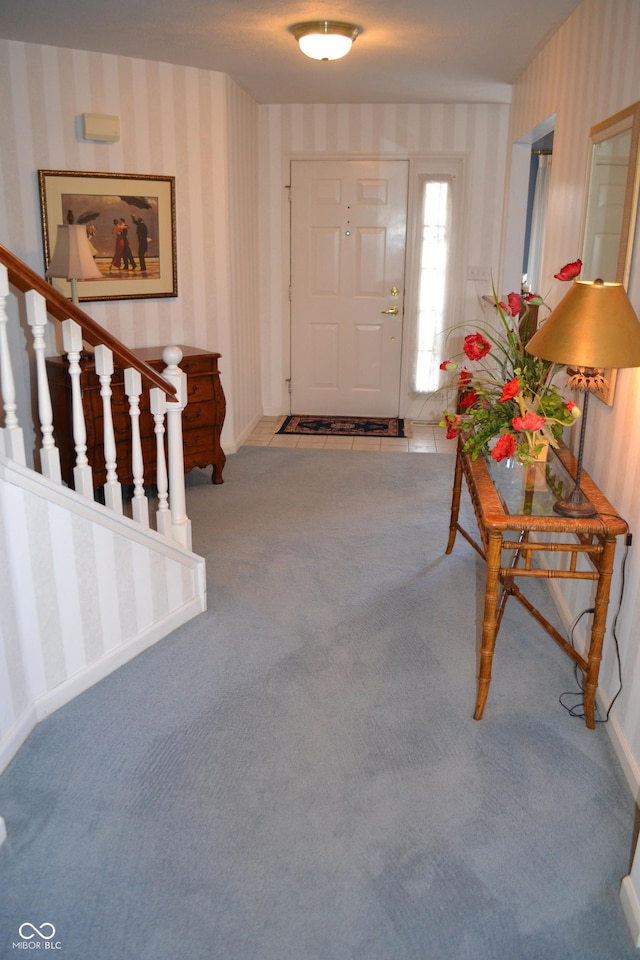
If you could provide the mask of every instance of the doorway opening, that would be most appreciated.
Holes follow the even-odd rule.
[[[550,116],[512,145],[507,200],[507,212],[503,247],[502,278],[501,286],[503,290],[519,290],[524,283],[533,288],[539,285],[543,265],[544,233],[546,210],[546,199],[540,204],[542,213],[538,218],[534,232],[534,206],[532,193],[540,166],[545,167],[547,187],[551,172],[551,160],[540,162],[540,157],[552,155],[541,152],[552,148],[556,114]],[[546,193],[541,191],[539,197],[546,197]]]
[[[541,292],[543,242],[546,219],[549,185],[551,173],[554,131],[552,130],[532,144],[531,151],[524,246],[522,269],[522,292]]]

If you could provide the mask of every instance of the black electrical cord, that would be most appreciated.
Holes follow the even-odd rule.
[[[604,723],[608,722],[611,711],[623,688],[621,659],[617,631],[617,624],[622,606],[625,587],[626,565],[631,538],[628,524],[624,520],[626,528],[625,548],[621,565],[621,582],[618,603],[612,626],[612,633],[618,669],[619,686],[609,705],[604,718],[596,718],[595,723]],[[584,719],[584,700],[582,699],[572,705],[565,703],[563,697],[584,697],[584,688],[582,682],[582,677],[577,664],[574,668],[574,673],[578,687],[578,691],[566,691],[560,695],[559,701],[563,708],[573,717]],[[576,617],[570,628],[569,639],[571,645],[575,650],[574,637],[574,631],[583,616],[594,612],[594,608],[587,608]],[[621,519],[616,515],[611,515],[616,519]]]

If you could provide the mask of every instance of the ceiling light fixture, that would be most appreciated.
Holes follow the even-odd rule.
[[[308,57],[318,60],[334,60],[345,56],[351,48],[353,42],[360,32],[359,28],[353,24],[342,22],[321,20],[298,23],[290,27],[290,31],[298,42],[301,50]]]

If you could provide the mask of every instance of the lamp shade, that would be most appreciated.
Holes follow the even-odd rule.
[[[290,29],[304,54],[312,59],[321,60],[333,60],[341,58],[349,52],[353,43],[360,31],[358,27],[352,24],[343,22],[322,20],[294,24]]]
[[[72,279],[100,279],[102,275],[93,258],[89,245],[85,225],[58,225],[55,248],[46,273],[46,277]]]
[[[527,343],[526,350],[535,356],[564,365],[598,368],[623,368],[640,366],[640,324],[622,283],[577,280],[540,328]]]

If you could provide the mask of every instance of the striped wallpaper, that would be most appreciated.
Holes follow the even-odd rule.
[[[579,255],[583,201],[591,126],[640,99],[640,4],[635,0],[584,0],[515,85],[511,114],[510,143],[526,137],[527,133],[551,115],[556,114],[553,161],[544,251],[544,290],[552,290],[554,303],[563,293],[552,275],[561,265]],[[610,408],[595,400],[590,403],[584,465],[637,535],[640,524],[640,435],[636,427],[640,403],[640,370],[623,370],[618,373],[614,405]],[[635,548],[629,552],[623,605],[617,625],[623,668],[623,690],[612,713],[611,730],[635,793],[640,786],[640,647],[636,631],[640,616],[640,556]],[[607,634],[600,689],[607,704],[618,688],[618,672],[612,635]],[[584,589],[566,584],[557,589],[571,619],[590,604]],[[636,242],[629,286],[629,296],[640,315],[640,243]],[[613,584],[609,623],[612,627],[621,585],[620,570]],[[620,559],[624,551],[621,543],[618,553]]]
[[[504,181],[508,174],[507,147],[555,114],[555,137],[549,220],[545,243],[546,290],[555,268],[578,254],[589,126],[640,98],[640,4],[635,0],[584,0],[514,86],[513,104],[438,104],[256,105],[233,81],[219,73],[140,60],[0,40],[0,240],[36,270],[43,270],[36,172],[39,168],[167,174],[176,176],[179,298],[91,305],[95,318],[132,347],[182,341],[222,352],[222,379],[229,406],[222,444],[231,452],[261,414],[287,411],[286,379],[289,374],[287,185],[291,158],[374,156],[415,158],[441,154],[466,158],[465,264],[501,268]],[[593,402],[586,455],[587,466],[634,528],[640,508],[637,497],[640,451],[634,424],[640,385],[637,371],[620,372],[613,409]],[[630,551],[625,599],[618,624],[626,685],[615,711],[614,725],[627,752],[630,775],[640,781],[640,655],[632,630],[640,604],[640,563]],[[84,112],[114,113],[121,117],[121,142],[110,145],[86,143],[78,135],[78,116]],[[477,316],[477,284],[467,281],[461,304],[461,320]],[[602,677],[605,695],[615,693],[615,663],[609,642]],[[632,300],[640,308],[640,248],[637,243],[630,285]],[[562,601],[577,611],[583,597],[567,588]],[[27,376],[19,380],[25,405],[30,401]]]
[[[89,502],[79,501],[72,492],[16,466],[0,467],[0,758],[0,772],[37,721],[203,610],[206,599],[204,561],[152,532]]]
[[[253,101],[224,74],[156,63],[0,40],[0,241],[40,273],[43,269],[37,170],[49,169],[172,175],[176,178],[178,298],[91,303],[88,312],[130,347],[181,342],[222,352],[221,376],[229,407],[222,442],[228,453],[260,414],[259,335],[257,305],[257,108]],[[200,610],[204,593],[203,563],[165,546],[155,550],[111,525],[97,525],[3,477],[0,486],[0,590],[3,614],[0,629],[0,769],[42,713],[61,703]],[[18,409],[29,457],[33,449],[31,398],[27,349],[32,337],[23,329],[19,297],[9,299],[11,351],[18,393]],[[121,118],[121,140],[115,144],[88,144],[79,137],[79,115],[84,112],[113,113]]]
[[[260,232],[262,252],[260,282],[262,341],[263,392],[265,413],[289,412],[286,383],[289,372],[289,315],[287,293],[289,281],[289,216],[287,186],[291,160],[354,157],[415,158],[438,156],[464,157],[466,186],[465,223],[465,264],[474,264],[497,270],[500,257],[502,217],[509,108],[508,104],[381,104],[305,105],[260,105]],[[490,292],[490,286],[468,282],[461,298],[459,320],[478,317],[477,295]],[[404,386],[405,405],[409,403],[408,387]],[[406,406],[402,415],[410,415]]]
[[[37,171],[44,169],[172,175],[176,178],[178,297],[89,304],[96,320],[131,347],[184,343],[222,352],[221,376],[228,403],[228,417],[222,440],[228,451],[235,450],[235,439],[260,411],[259,337],[257,319],[256,265],[257,109],[253,101],[224,74],[162,63],[0,40],[0,241],[40,273],[43,262]],[[121,139],[112,145],[84,142],[80,135],[80,115],[85,112],[116,114],[121,119]]]

